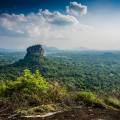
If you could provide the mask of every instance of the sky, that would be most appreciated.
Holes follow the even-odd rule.
[[[100,50],[120,50],[120,0],[0,0],[0,48],[23,49],[29,46],[36,44],[42,44],[53,47],[56,47],[60,49],[69,49],[86,48]]]

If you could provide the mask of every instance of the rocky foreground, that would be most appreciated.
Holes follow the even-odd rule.
[[[60,112],[56,113],[52,115],[53,114],[49,114],[44,116],[36,115],[24,117],[17,117],[17,116],[15,117],[14,115],[10,117],[10,116],[5,119],[6,118],[1,117],[1,119],[0,120],[120,120],[120,111],[110,110],[101,109],[95,108],[75,108],[73,109],[68,111]]]

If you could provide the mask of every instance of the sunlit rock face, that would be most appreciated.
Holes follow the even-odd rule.
[[[24,58],[25,61],[32,62],[38,64],[40,64],[44,57],[44,48],[43,50],[42,45],[35,45],[27,48],[27,52]]]

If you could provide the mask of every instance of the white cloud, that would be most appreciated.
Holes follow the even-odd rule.
[[[21,44],[22,42],[27,45],[28,45],[28,40],[30,44],[34,44],[39,43],[45,44],[62,48],[65,48],[66,44],[71,43],[75,38],[73,37],[77,36],[78,32],[80,34],[81,31],[85,31],[92,28],[88,27],[90,26],[80,24],[79,20],[75,17],[71,15],[67,14],[64,14],[58,11],[51,12],[48,10],[47,9],[45,10],[40,9],[37,13],[31,13],[27,15],[21,14],[20,15],[12,14],[11,15],[6,13],[7,14],[2,14],[0,17],[0,35],[3,36],[7,36],[7,39],[11,37],[14,41],[13,37],[17,39],[16,40],[21,37]],[[26,41],[22,41],[25,40],[26,37]],[[63,45],[61,44],[66,43]],[[31,41],[31,42],[29,41],[30,39]],[[15,40],[14,42],[16,43]]]
[[[77,24],[78,22],[78,20],[74,17],[69,15],[65,15],[57,11],[55,12],[51,12],[48,10],[43,10],[45,11],[40,10],[39,12],[39,16],[40,15],[47,21],[45,22],[51,23],[55,25],[61,26],[62,25],[68,25]]]
[[[71,15],[79,17],[80,16],[88,14],[87,13],[87,6],[83,5],[80,3],[74,2],[70,2],[70,5],[66,7],[67,14],[68,13]]]
[[[81,4],[76,2],[71,2],[69,6],[67,6],[67,13],[62,13],[58,11],[51,12],[48,10],[40,10],[36,13],[31,13],[27,15],[22,14],[16,15],[18,14],[4,14],[0,15],[0,47],[4,47],[19,48],[26,47],[30,45],[37,44],[44,44],[60,48],[68,48],[68,49],[76,47],[85,47],[97,49],[120,49],[120,35],[119,33],[120,29],[120,25],[119,21],[120,17],[117,13],[116,15],[110,12],[110,15],[104,14],[103,13],[101,17],[99,14],[95,15],[96,14],[90,14],[85,17],[81,17],[87,13],[87,6]],[[89,25],[84,25],[84,23],[91,24]],[[95,27],[91,27],[90,25],[94,26]]]
[[[38,36],[48,34],[50,34],[52,29],[52,31],[59,29],[57,30],[62,29],[58,27],[71,27],[77,25],[79,25],[79,21],[74,17],[70,15],[66,15],[61,13],[57,11],[53,12],[51,12],[48,10],[39,10],[39,12],[37,13],[33,13],[26,15],[26,16],[22,14],[18,15],[14,14],[10,15],[11,14],[4,14],[0,16],[0,28],[5,30],[23,35],[24,33],[25,37],[27,35],[31,37],[32,36]]]
[[[90,35],[90,31],[92,31],[92,27],[82,24],[81,23],[77,18],[78,17],[71,15],[73,14],[64,14],[58,11],[51,12],[48,10],[44,10],[40,9],[37,13],[31,13],[27,15],[21,14],[18,15],[14,14],[4,14],[0,15],[0,36],[2,43],[11,45],[13,48],[14,43],[16,43],[18,39],[19,40],[18,45],[17,43],[15,47],[20,46],[21,48],[22,44],[28,46],[28,44],[35,44],[40,43],[61,48],[69,48],[81,46],[85,45],[87,39],[86,39],[88,32]],[[85,6],[78,4],[75,2],[73,2],[71,7],[69,5],[69,10],[77,10],[80,15],[82,15],[86,13],[84,10]],[[78,5],[78,8],[74,8],[73,5],[77,7]],[[6,42],[7,40],[8,42],[8,43]],[[6,41],[5,39],[6,37]]]

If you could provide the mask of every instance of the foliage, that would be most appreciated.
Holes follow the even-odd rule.
[[[7,100],[12,104],[19,108],[22,107],[27,106],[25,107],[42,105],[48,103],[58,103],[64,101],[64,100],[67,95],[67,91],[64,87],[60,86],[57,82],[53,84],[54,83],[48,83],[41,75],[38,70],[34,71],[36,72],[32,74],[30,71],[31,70],[25,69],[27,70],[24,70],[23,74],[14,81],[6,81],[0,84],[0,94],[1,98],[3,98]]]
[[[116,99],[118,98],[112,97],[106,97],[104,100],[104,102],[108,105],[113,107],[116,108],[120,109],[120,100]]]
[[[0,66],[6,65],[14,63],[14,62],[20,60],[18,59],[24,58],[22,57],[26,54],[22,51],[20,52],[18,51],[9,51],[11,50],[5,51],[1,51],[0,49]]]
[[[91,92],[84,92],[80,91],[82,92],[77,92],[75,96],[75,100],[78,102],[84,103],[84,104],[92,106],[105,108],[106,106],[103,101],[102,99],[97,98],[96,94],[95,94]]]
[[[51,83],[50,87],[48,93],[49,91],[49,97],[51,101],[52,99],[52,102],[57,102],[64,101],[65,97],[68,95],[67,91],[65,87],[60,86],[58,82],[53,82],[55,83]]]
[[[32,63],[28,63],[28,61],[21,61],[17,62],[14,64],[0,67],[0,79],[1,81],[6,80],[16,80],[17,77],[20,76],[22,71],[27,68],[31,70],[32,72],[36,70],[37,69],[41,71],[41,73],[47,81],[56,81],[62,85],[66,86],[69,90],[73,91],[74,90],[81,90],[98,92],[103,93],[119,95],[120,87],[120,79],[119,81],[120,73],[120,52],[112,52],[108,53],[104,51],[102,52],[93,52],[95,51],[89,52],[67,52],[63,52],[54,54],[47,55],[45,59],[44,64],[38,65],[37,66]],[[10,56],[7,58],[10,59]]]
[[[120,109],[120,102],[117,98],[113,98],[109,97],[104,99],[103,96],[107,94],[114,95],[120,97],[120,79],[119,81],[120,75],[120,53],[118,52],[107,54],[103,52],[60,52],[62,53],[53,54],[46,56],[44,64],[39,65],[35,65],[32,63],[27,63],[27,61],[20,61],[10,65],[2,66],[5,64],[13,63],[11,61],[0,63],[2,65],[0,68],[0,97],[1,101],[7,102],[11,104],[13,108],[23,111],[27,113],[31,113],[34,111],[41,111],[54,110],[56,103],[65,104],[68,102],[70,106],[73,101],[76,105],[83,104],[89,106],[108,108],[109,106]],[[102,98],[100,98],[94,93],[101,94]],[[81,92],[75,92],[79,90]],[[86,91],[92,91],[90,92],[84,92]],[[17,60],[16,58],[13,60]]]
[[[39,103],[40,105],[40,102],[44,102],[45,98],[45,96],[46,98],[48,93],[47,93],[49,86],[48,82],[46,82],[44,78],[40,75],[38,71],[36,71],[33,75],[29,70],[25,69],[27,70],[24,70],[23,75],[21,75],[21,76],[17,78],[18,79],[14,81],[10,81],[5,84],[1,84],[2,87],[0,87],[1,88],[1,92],[3,96],[4,97],[9,98],[11,102],[16,104],[17,103],[21,104],[22,103],[31,105],[35,105]]]

